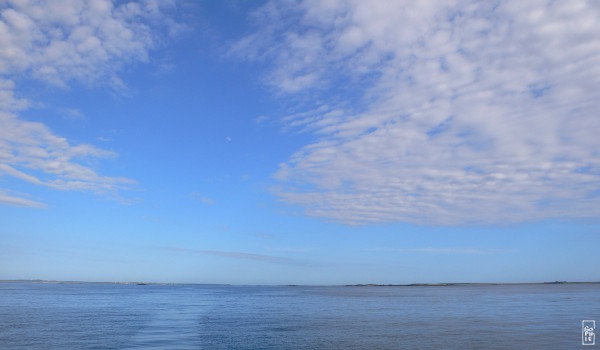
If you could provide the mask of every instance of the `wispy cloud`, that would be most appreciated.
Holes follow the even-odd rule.
[[[103,137],[104,136],[99,136],[98,138],[97,136],[97,140],[103,142],[110,142],[115,141],[111,138]]]
[[[269,117],[268,117],[264,115],[260,115],[256,117],[252,120],[257,124],[262,124],[269,120]]]
[[[43,203],[39,202],[29,199],[25,198],[22,196],[17,196],[8,194],[1,190],[0,191],[0,203],[15,206],[27,207],[38,208],[47,206]]]
[[[318,250],[317,248],[313,247],[280,247],[268,246],[264,248],[269,252],[277,252],[287,254],[301,254],[312,253]]]
[[[72,120],[81,120],[85,119],[85,115],[79,110],[75,108],[62,108],[58,110],[64,117],[65,119]]]
[[[196,192],[192,192],[191,194],[190,192],[190,197],[194,199],[198,199],[201,202],[208,205],[212,205],[214,204],[214,200],[212,198],[205,196],[200,193]]]
[[[35,184],[63,190],[81,190],[113,193],[135,182],[126,178],[100,175],[86,163],[86,159],[114,157],[114,153],[87,144],[73,145],[66,139],[57,135],[42,123],[22,120],[17,113],[32,104],[28,99],[14,96],[15,84],[24,77],[39,80],[54,86],[66,88],[70,82],[75,81],[89,85],[95,84],[108,85],[117,90],[125,87],[117,75],[120,67],[130,62],[147,60],[149,50],[155,47],[158,38],[153,27],[177,26],[168,16],[164,16],[164,10],[172,5],[150,1],[114,4],[110,1],[85,1],[75,0],[66,4],[60,1],[6,1],[0,10],[0,176],[11,176]],[[4,194],[0,202],[5,204],[37,206],[37,202]],[[75,109],[62,109],[63,115],[72,118],[82,118],[82,112]]]
[[[165,247],[162,249],[174,252],[211,255],[237,259],[257,261],[270,262],[274,263],[295,264],[300,262],[295,259],[284,257],[260,254],[244,252],[234,251],[206,250],[185,248],[175,247]]]
[[[173,6],[167,2],[146,1],[117,4],[107,0],[92,1],[74,0],[66,4],[60,1],[7,1],[0,13],[0,31],[2,39],[0,43],[0,71],[4,74],[26,73],[35,78],[60,86],[66,86],[69,80],[74,79],[86,83],[92,83],[102,80],[110,84],[120,80],[116,74],[120,66],[131,61],[146,61],[148,57],[148,50],[155,46],[157,37],[151,25],[176,26],[172,19],[165,16],[165,8]]]
[[[41,123],[20,120],[15,114],[0,112],[0,176],[6,175],[14,177],[36,185],[41,185],[62,190],[89,190],[99,192],[111,192],[135,182],[127,178],[104,176],[100,175],[84,164],[79,162],[80,159],[114,157],[114,153],[86,144],[73,146],[65,139],[56,135]]]
[[[471,255],[484,255],[500,253],[505,252],[505,250],[493,249],[486,249],[463,247],[419,247],[417,248],[384,248],[374,249],[377,251],[395,252],[404,253],[419,253],[442,254],[448,254]]]
[[[315,134],[316,141],[298,150],[277,171],[275,193],[284,201],[304,207],[308,214],[352,224],[399,221],[426,224],[510,223],[555,218],[575,219],[600,217],[600,140],[596,134],[600,127],[600,35],[600,6],[597,2],[507,1],[498,3],[461,1],[374,2],[354,1],[327,2],[303,1],[293,3],[272,1],[255,13],[256,30],[231,47],[229,55],[246,60],[269,62],[264,82],[285,96],[309,95],[297,111],[281,119],[285,127]]]

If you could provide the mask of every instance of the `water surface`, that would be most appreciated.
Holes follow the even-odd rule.
[[[218,286],[190,285],[54,284],[25,282],[0,282],[0,349],[407,349],[570,349],[581,348],[581,320],[594,319],[600,324],[600,285],[596,284],[389,287]]]

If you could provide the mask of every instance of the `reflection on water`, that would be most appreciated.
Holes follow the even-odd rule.
[[[429,287],[262,287],[249,286],[149,285],[0,283],[0,349],[316,349],[396,348],[447,349],[482,348],[501,349],[528,348],[567,349],[581,347],[581,319],[600,319],[600,285],[528,285]]]

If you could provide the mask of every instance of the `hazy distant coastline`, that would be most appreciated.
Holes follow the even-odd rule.
[[[600,281],[553,281],[551,282],[517,282],[495,283],[480,283],[476,282],[456,283],[452,282],[448,283],[423,283],[401,284],[356,284],[334,285],[329,286],[362,287],[448,287],[471,286],[486,286],[519,285],[548,285],[581,284],[600,284]],[[106,284],[129,285],[194,285],[217,286],[230,286],[231,284],[192,283],[174,283],[156,282],[134,281],[123,282],[113,281],[70,281],[48,280],[33,280],[20,279],[16,280],[0,280],[0,283],[31,283],[54,284]],[[289,284],[278,286],[300,287],[311,286],[309,285],[303,285]],[[264,285],[267,286],[276,286],[274,285]]]
[[[551,282],[518,282],[496,283],[476,283],[478,282],[470,283],[424,283],[402,284],[359,284],[347,285],[345,286],[368,287],[398,287],[402,286],[407,287],[432,286],[438,287],[441,286],[482,286],[505,285],[543,285],[566,284],[600,284],[600,281],[557,281],[553,281]]]

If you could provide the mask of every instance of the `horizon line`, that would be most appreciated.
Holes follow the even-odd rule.
[[[423,283],[396,284],[370,283],[346,284],[247,284],[225,283],[210,283],[188,282],[160,282],[138,281],[93,281],[71,280],[55,280],[33,279],[12,279],[4,280],[0,279],[0,283],[34,283],[57,284],[110,284],[133,285],[193,285],[216,286],[278,286],[301,287],[333,287],[337,286],[342,287],[410,287],[429,286],[433,287],[448,286],[462,286],[477,285],[481,286],[502,285],[540,285],[585,284],[600,284],[600,281],[557,281],[527,282],[445,282]]]

